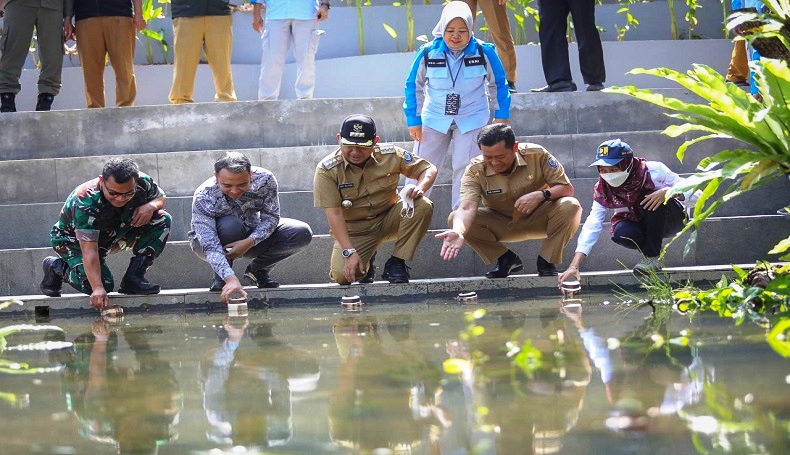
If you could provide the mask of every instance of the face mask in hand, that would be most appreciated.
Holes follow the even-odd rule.
[[[618,187],[622,185],[627,179],[630,173],[626,171],[619,171],[621,172],[604,173],[599,176],[612,187]]]

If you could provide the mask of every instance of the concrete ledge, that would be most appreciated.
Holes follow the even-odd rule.
[[[252,309],[260,309],[275,306],[290,306],[324,304],[338,306],[342,296],[359,295],[365,305],[374,305],[378,302],[389,301],[409,302],[431,300],[444,301],[449,304],[462,304],[455,298],[459,292],[475,291],[478,295],[480,304],[499,301],[503,296],[555,297],[561,301],[555,277],[539,277],[535,275],[514,275],[505,279],[492,280],[479,277],[468,278],[424,279],[413,280],[408,284],[393,285],[386,282],[376,282],[372,284],[343,286],[335,284],[300,285],[285,285],[275,289],[258,289],[254,287],[246,287],[250,300],[248,305]],[[130,296],[114,293],[109,296],[111,305],[121,305],[125,311],[133,313],[155,311],[181,312],[188,311],[224,311],[225,305],[220,301],[219,293],[209,293],[203,288],[166,290],[156,296]],[[80,294],[65,294],[59,298],[50,298],[39,295],[23,295],[12,297],[21,301],[21,305],[14,305],[0,312],[0,318],[36,313],[38,307],[47,312],[78,314],[96,312],[90,308],[87,296]],[[693,283],[707,288],[725,276],[731,277],[735,275],[730,266],[708,266],[704,267],[681,267],[664,269],[663,275],[667,281],[679,284]],[[589,291],[610,292],[617,287],[638,292],[639,281],[628,271],[610,271],[606,272],[585,273],[582,277],[582,300]],[[754,264],[741,264],[744,269]]]
[[[4,134],[0,134],[0,160],[13,160],[63,157],[65,149],[69,156],[92,156],[112,154],[134,154],[181,151],[324,145],[336,143],[335,135],[343,118],[353,112],[371,113],[377,121],[378,132],[384,141],[396,142],[409,140],[402,110],[403,97],[386,98],[363,98],[205,103],[168,106],[148,106],[67,111],[35,112],[20,112],[3,117]],[[519,135],[544,135],[577,134],[661,129],[674,122],[657,106],[625,96],[595,92],[515,94],[512,103],[511,122]],[[694,100],[696,96],[683,89],[661,89],[656,91],[685,100]]]
[[[787,236],[789,221],[785,216],[768,216],[720,218],[710,220],[704,224],[690,253],[684,259],[685,238],[670,245],[664,262],[668,267],[695,266],[755,262],[761,259],[777,259],[766,254],[774,245]],[[210,267],[194,255],[186,242],[170,242],[147,276],[166,289],[207,288],[212,276]],[[441,242],[433,237],[436,231],[429,231],[421,243],[417,256],[409,265],[413,279],[470,277],[483,276],[492,266],[484,264],[470,248],[465,248],[454,262],[444,262],[439,256]],[[0,250],[0,295],[36,294],[42,277],[41,260],[54,252],[49,248]],[[327,235],[317,235],[306,251],[279,264],[271,275],[283,284],[325,283],[329,281],[328,272],[333,239]],[[637,252],[614,245],[607,238],[608,226],[604,226],[604,232],[583,267],[584,271],[629,270],[642,258]],[[522,258],[526,273],[536,273],[535,260],[539,252],[540,240],[507,245]],[[118,284],[128,264],[130,255],[123,253],[110,256],[107,262]],[[391,254],[393,243],[387,243],[379,249],[376,276],[380,277],[383,264]],[[564,264],[568,263],[575,248],[575,240],[564,250]],[[239,260],[234,267],[238,275],[242,274],[248,262]]]

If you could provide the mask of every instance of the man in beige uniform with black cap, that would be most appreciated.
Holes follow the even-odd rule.
[[[330,276],[333,281],[342,284],[373,282],[374,269],[373,262],[377,248],[384,242],[395,241],[393,254],[385,265],[382,277],[392,283],[408,283],[409,275],[405,261],[411,260],[420,241],[427,231],[433,211],[433,203],[423,194],[432,186],[437,174],[435,166],[403,149],[389,144],[377,145],[379,139],[373,119],[365,115],[351,115],[344,120],[337,136],[340,146],[338,150],[324,158],[317,166],[314,177],[314,205],[324,209],[335,241],[331,259]],[[397,186],[401,175],[418,180],[415,185],[407,185],[398,195]]]
[[[542,146],[535,144],[518,144],[511,126],[502,124],[490,124],[482,129],[477,139],[482,155],[472,159],[462,179],[459,209],[451,213],[448,220],[451,230],[435,235],[443,240],[440,254],[444,260],[454,260],[464,243],[468,243],[488,265],[496,260],[496,267],[485,275],[489,278],[502,278],[524,269],[521,259],[505,246],[503,242],[518,242],[533,239],[544,239],[536,263],[539,276],[557,275],[556,263],[561,263],[563,250],[578,228],[582,211],[579,203],[574,197],[574,189],[559,162]]]

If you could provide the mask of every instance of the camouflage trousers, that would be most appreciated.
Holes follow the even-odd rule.
[[[146,256],[154,259],[160,255],[166,245],[172,223],[172,216],[163,210],[156,213],[147,225],[132,228],[116,237],[102,238],[99,247],[99,252],[102,282],[106,291],[111,292],[114,288],[114,279],[105,262],[107,255],[116,253],[125,250],[131,250],[134,256]],[[78,244],[69,243],[55,246],[55,252],[69,265],[63,279],[75,289],[86,294],[92,294],[92,289],[85,271],[82,252]]]

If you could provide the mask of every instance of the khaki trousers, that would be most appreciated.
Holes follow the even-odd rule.
[[[232,16],[222,16],[181,17],[173,19],[174,39],[174,66],[173,81],[169,97],[169,101],[174,104],[190,103],[194,102],[193,96],[195,75],[200,61],[201,51],[205,52],[206,57],[214,79],[215,101],[237,101],[231,73],[232,33]]]
[[[414,215],[410,218],[401,218],[402,203],[396,204],[388,211],[371,220],[364,220],[345,222],[353,245],[363,262],[367,267],[371,258],[382,243],[395,241],[393,256],[409,261],[413,259],[416,249],[429,227],[433,211],[433,203],[425,197],[414,200]],[[343,274],[345,259],[342,255],[342,247],[335,240],[330,263],[330,279],[340,284],[349,284]],[[363,278],[367,271],[363,273],[357,272],[356,280]]]
[[[497,53],[501,60],[506,73],[506,79],[512,82],[516,82],[516,55],[515,46],[507,13],[507,4],[500,5],[497,0],[464,0],[469,6],[473,14],[473,18],[476,18],[477,7],[479,6],[492,37]]]
[[[136,96],[136,80],[134,70],[135,37],[136,33],[133,18],[120,16],[86,18],[76,22],[77,47],[83,72],[87,108],[100,108],[105,107],[104,73],[106,60],[108,57],[115,75],[116,89],[115,93],[116,106],[120,107],[133,106]]]
[[[571,197],[564,197],[554,201],[542,203],[531,216],[525,216],[515,223],[511,223],[511,218],[491,209],[483,207],[478,209],[476,218],[464,237],[467,243],[476,252],[486,264],[491,264],[509,249],[503,244],[536,239],[544,239],[540,249],[540,256],[554,264],[561,264],[563,251],[579,227],[582,210],[578,201]],[[448,223],[452,227],[454,212],[448,217]]]
[[[734,45],[731,56],[731,59],[726,77],[726,80],[732,82],[749,82],[750,78],[750,73],[748,61],[746,41],[742,40],[734,41]]]

